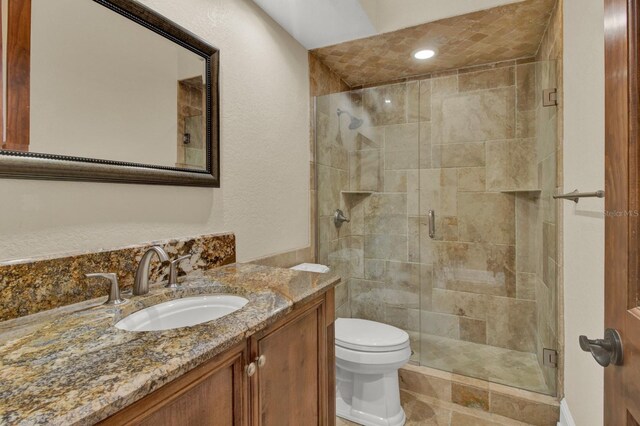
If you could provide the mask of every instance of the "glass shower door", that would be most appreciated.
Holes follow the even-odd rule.
[[[556,186],[556,108],[542,106],[542,88],[555,87],[555,68],[552,62],[513,65],[462,73],[421,81],[420,139],[429,145],[430,158],[421,159],[424,166],[419,169],[419,221],[420,261],[423,268],[422,283],[420,364],[427,366],[542,393],[555,394],[555,369],[543,364],[545,349],[555,350],[557,346],[555,317],[556,223],[555,205],[551,197]]]

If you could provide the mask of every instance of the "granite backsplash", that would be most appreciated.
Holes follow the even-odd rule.
[[[121,289],[125,291],[131,289],[138,263],[147,249],[154,245],[161,245],[172,258],[188,254],[192,255],[190,259],[183,260],[180,264],[180,274],[196,270],[205,270],[236,262],[235,234],[228,233],[152,242],[124,248],[92,253],[77,254],[54,258],[31,259],[5,263],[0,263],[0,321],[24,316],[55,308],[96,298],[108,294],[108,283],[100,280],[85,278],[85,274],[96,272],[112,272],[117,274]],[[152,263],[150,282],[159,282],[167,279],[168,265],[162,265],[155,259]]]

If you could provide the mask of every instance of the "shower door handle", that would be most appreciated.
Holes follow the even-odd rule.
[[[436,233],[435,226],[435,211],[433,210],[429,210],[428,213],[428,227],[429,237],[433,239],[435,238],[435,231]]]

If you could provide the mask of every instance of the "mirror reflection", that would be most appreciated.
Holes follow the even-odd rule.
[[[7,124],[3,133],[2,150],[59,155],[182,169],[207,170],[206,105],[207,62],[204,57],[158,34],[94,1],[86,0],[31,0],[31,27],[26,36],[11,30],[11,0],[2,0],[3,68],[3,122]],[[10,68],[16,41],[10,37],[29,37],[28,118],[11,116],[21,110],[10,106],[17,89],[14,69]],[[11,125],[17,125],[17,130],[12,131]]]

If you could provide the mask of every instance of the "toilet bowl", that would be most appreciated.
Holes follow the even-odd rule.
[[[400,403],[400,396],[398,380],[398,369],[410,359],[411,353],[409,337],[406,332],[395,327],[372,321],[357,319],[347,319],[339,318],[335,323],[336,387],[336,413],[340,417],[367,426],[399,426],[405,424],[405,415]]]

